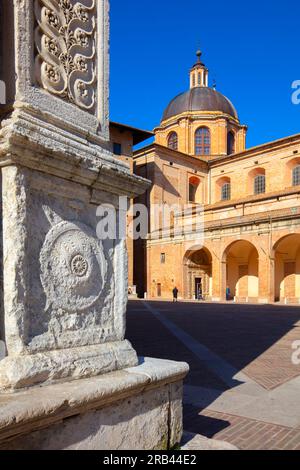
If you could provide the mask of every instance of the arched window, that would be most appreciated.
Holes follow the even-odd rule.
[[[231,185],[230,183],[226,183],[222,185],[221,190],[221,199],[222,201],[226,201],[231,199]]]
[[[210,130],[206,127],[200,127],[202,128],[198,128],[195,134],[195,154],[199,156],[202,155],[210,155],[211,151],[211,141]]]
[[[190,182],[189,185],[189,202],[195,202],[196,200],[196,198],[197,186]]]
[[[297,165],[293,170],[293,186],[297,186],[300,185],[300,165]]]
[[[201,74],[199,71],[198,76],[198,85],[201,85]]]
[[[168,138],[168,147],[173,150],[178,150],[178,136],[176,132],[171,132]]]
[[[227,155],[231,155],[235,153],[235,137],[233,133],[234,132],[228,132],[227,137]]]
[[[189,202],[196,203],[200,202],[199,201],[199,191],[198,191],[200,187],[200,179],[196,177],[191,177],[189,180]]]
[[[264,194],[266,191],[266,179],[265,175],[259,174],[261,175],[257,175],[254,179],[254,193],[255,195]]]
[[[222,201],[226,201],[231,199],[231,179],[225,176],[220,178],[216,181],[215,193],[215,197],[214,202]]]

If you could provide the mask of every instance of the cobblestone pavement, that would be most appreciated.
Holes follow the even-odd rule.
[[[128,308],[128,324],[127,337],[134,345],[139,355],[156,357],[189,362],[191,370],[185,384],[184,407],[184,422],[186,431],[229,442],[243,449],[300,449],[300,366],[293,365],[291,358],[293,353],[292,346],[294,341],[300,340],[300,307],[270,305],[266,306],[229,304],[151,302],[131,301]]]

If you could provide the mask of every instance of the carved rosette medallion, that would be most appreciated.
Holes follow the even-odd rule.
[[[66,99],[84,109],[92,111],[95,106],[96,70],[96,13],[95,0],[35,0],[35,14],[38,25],[35,35],[35,41],[38,52],[36,59],[36,73],[39,84],[49,92]]]
[[[92,307],[99,299],[106,283],[107,267],[107,263],[103,249],[102,242],[95,238],[92,231],[88,226],[77,223],[61,222],[50,230],[45,239],[40,255],[41,281],[47,300],[47,305],[46,309],[60,309],[71,313],[82,312]]]

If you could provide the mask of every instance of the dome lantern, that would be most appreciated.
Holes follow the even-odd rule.
[[[191,89],[197,87],[208,87],[208,70],[205,65],[201,60],[202,53],[199,49],[196,53],[197,57],[197,61],[190,71],[190,87]]]

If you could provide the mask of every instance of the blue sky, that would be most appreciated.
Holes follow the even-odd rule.
[[[159,123],[164,109],[172,98],[189,87],[188,73],[195,60],[195,52],[199,44],[203,53],[202,59],[210,71],[210,84],[216,79],[217,89],[231,100],[237,109],[242,123],[249,126],[247,143],[248,147],[300,132],[300,106],[293,105],[291,99],[293,81],[300,79],[300,0],[288,0],[284,2],[265,0],[244,2],[235,0],[228,2],[218,0],[210,1],[188,0],[111,0],[111,89],[110,102],[111,120],[151,130]]]

